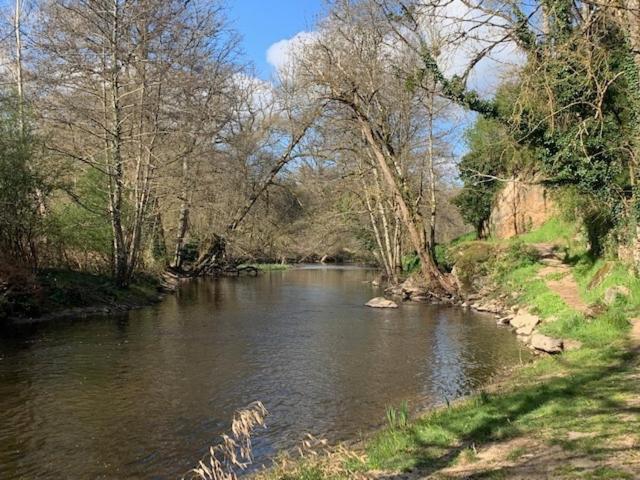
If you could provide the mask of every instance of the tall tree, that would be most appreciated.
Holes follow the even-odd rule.
[[[108,197],[108,217],[112,227],[113,273],[118,285],[127,286],[139,263],[148,228],[150,212],[162,167],[175,160],[174,143],[184,139],[184,123],[177,118],[188,114],[175,101],[184,89],[196,90],[206,104],[208,88],[194,87],[193,82],[200,81],[211,68],[211,52],[223,36],[219,7],[208,2],[193,2],[146,0],[131,2],[120,0],[49,0],[43,5],[38,37],[42,55],[38,74],[41,84],[40,107],[45,125],[50,133],[47,147],[51,153],[69,161],[75,169],[95,169],[101,174]]]

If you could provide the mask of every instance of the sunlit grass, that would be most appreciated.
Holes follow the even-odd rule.
[[[575,235],[576,231],[576,225],[560,218],[554,217],[539,228],[528,233],[518,236],[518,240],[528,243],[562,243],[567,244],[571,243],[572,239]]]
[[[640,420],[623,423],[615,417],[624,401],[638,394],[640,386],[623,380],[630,367],[627,363],[628,357],[619,341],[616,345],[597,350],[589,349],[565,354],[560,358],[547,358],[519,371],[511,381],[510,388],[498,394],[479,395],[458,403],[449,408],[443,408],[430,413],[414,422],[407,430],[386,430],[377,434],[367,445],[367,468],[395,471],[419,467],[430,470],[450,465],[471,445],[507,439],[532,433],[548,432],[554,437],[565,439],[566,432],[575,430],[591,432],[596,440],[574,441],[570,447],[585,454],[599,454],[607,447],[597,440],[611,434],[630,434],[640,429]],[[512,452],[511,457],[521,456],[522,452]]]

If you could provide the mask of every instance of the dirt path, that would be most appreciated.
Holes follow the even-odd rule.
[[[640,318],[636,318],[631,320],[631,324],[632,326],[630,335],[630,339],[632,348],[636,350],[640,350]]]
[[[540,256],[540,261],[546,266],[539,271],[540,278],[544,279],[549,289],[561,297],[566,304],[571,308],[583,314],[588,314],[590,308],[581,297],[578,285],[571,274],[570,267],[564,264],[562,260],[556,251],[557,247],[552,244],[535,244],[530,245],[537,250]]]

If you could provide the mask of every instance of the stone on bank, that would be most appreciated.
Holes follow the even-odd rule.
[[[382,297],[375,297],[368,302],[364,305],[371,308],[387,308],[394,309],[399,308],[398,304],[390,300],[386,299]]]

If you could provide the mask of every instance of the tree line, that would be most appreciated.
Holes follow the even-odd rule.
[[[417,256],[424,279],[435,290],[453,292],[454,285],[436,260],[436,244],[464,232],[462,218],[484,236],[493,198],[503,180],[531,171],[562,195],[585,223],[594,253],[627,245],[640,266],[640,202],[638,198],[638,69],[640,65],[639,6],[629,2],[505,1],[334,0],[311,35],[293,45],[287,62],[270,83],[257,79],[242,58],[238,38],[219,3],[209,1],[119,0],[17,0],[5,14],[1,100],[0,223],[1,263],[39,268],[68,268],[109,272],[119,286],[127,286],[138,272],[170,269],[194,275],[212,273],[229,254],[239,258],[301,260],[341,252],[378,261],[389,279],[396,280],[408,253]],[[482,92],[483,76],[493,77],[494,88]],[[511,67],[486,69],[501,63],[508,51]],[[463,140],[459,132],[474,119]],[[464,140],[468,152],[458,161]]]

